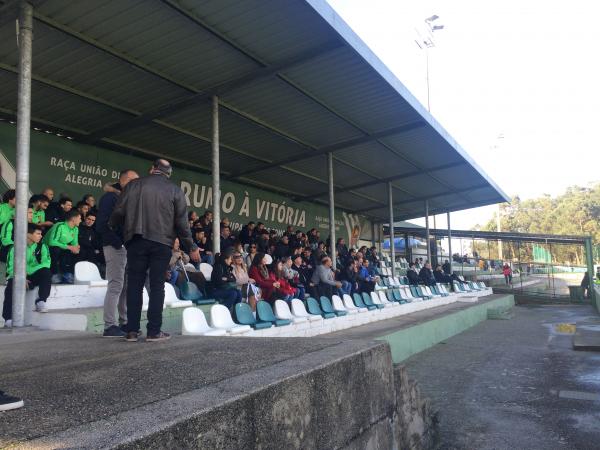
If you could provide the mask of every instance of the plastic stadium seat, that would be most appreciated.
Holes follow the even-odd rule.
[[[178,297],[172,284],[165,282],[164,291],[165,295],[164,296],[164,303],[168,305],[169,305],[175,302],[179,301]]]
[[[418,295],[420,297],[426,300],[430,299],[432,297],[429,295],[424,291],[422,286],[416,286],[415,288]]]
[[[286,301],[280,300],[276,300],[274,304],[274,312],[277,319],[290,321],[294,324],[303,323],[307,323],[309,319],[306,317],[297,317],[293,316],[288,305]]]
[[[194,307],[191,307],[184,309],[182,317],[182,335],[192,335],[215,336],[222,336],[227,334],[227,331],[223,329],[214,329],[209,326],[202,310]]]
[[[373,302],[372,298],[369,294],[365,292],[366,293],[362,293],[362,297],[364,304],[368,306],[366,307],[373,306],[378,309],[382,309],[385,308],[384,305],[377,303]]]
[[[402,297],[400,289],[397,289],[393,291],[393,294],[394,300],[402,304],[407,302],[407,299],[406,299]]]
[[[347,309],[344,304],[341,298],[337,295],[333,295],[331,300],[334,311],[338,312],[339,311],[343,311],[350,315],[357,314],[359,310],[355,308],[351,309]]]
[[[365,308],[368,310],[373,310],[378,309],[373,305],[369,305],[365,304],[361,295],[357,293],[354,293],[353,296],[354,304],[359,308]]]
[[[384,292],[379,292],[378,294],[380,303],[387,307],[394,307],[399,305],[396,302],[392,301],[389,300],[387,296]]]
[[[324,318],[327,319],[336,317],[335,313],[331,312],[324,312],[321,308],[318,301],[312,297],[310,297],[306,299],[306,303],[308,310],[311,314],[320,315]]]
[[[352,297],[348,294],[344,294],[343,297],[343,303],[346,309],[350,311],[354,310],[360,313],[369,311],[368,310],[365,306],[361,307],[356,306],[352,299]]]
[[[216,304],[211,307],[210,316],[210,325],[214,328],[225,330],[230,334],[245,334],[253,329],[248,325],[237,325],[232,319],[228,308],[223,305]]]
[[[385,294],[389,302],[393,303],[397,301],[394,295],[394,290],[388,290]]]
[[[213,269],[213,267],[209,264],[205,263],[201,263],[199,269],[200,271],[203,275],[206,281],[211,281],[211,277]]]
[[[336,315],[337,316],[344,316],[348,314],[349,313],[345,310],[337,311],[334,309],[332,304],[329,298],[325,296],[321,296],[320,299],[320,305],[323,312],[328,313],[332,313]]]
[[[273,323],[277,327],[290,325],[292,320],[278,319],[274,314],[270,304],[265,301],[258,301],[256,307],[257,316],[260,321],[269,322]]]
[[[271,328],[273,323],[262,321],[257,321],[249,305],[245,303],[237,303],[235,306],[235,314],[237,322],[242,325],[248,325],[257,330],[262,329]]]
[[[291,310],[292,314],[296,317],[303,318],[307,318],[311,322],[322,322],[324,318],[320,315],[311,314],[307,311],[303,302],[299,299],[292,299],[291,304]]]
[[[90,262],[86,261],[80,261],[75,264],[74,273],[74,284],[82,285],[83,284],[94,286],[107,286],[107,281],[102,278],[96,265]]]

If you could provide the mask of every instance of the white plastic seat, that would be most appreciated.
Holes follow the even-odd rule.
[[[407,287],[403,287],[399,289],[399,290],[401,298],[405,300],[410,302],[414,300],[415,298],[410,290],[411,289]]]
[[[213,267],[209,264],[205,263],[201,263],[199,269],[200,271],[203,275],[206,281],[211,281],[211,277],[213,269]]]
[[[382,291],[380,291],[379,294],[380,302],[386,306],[387,307],[388,305],[392,307],[399,306],[399,304],[395,302],[391,302],[387,297],[386,293]]]
[[[351,310],[355,310],[360,313],[367,312],[368,312],[368,308],[360,308],[355,305],[352,299],[349,294],[344,294],[343,297],[343,303],[346,309],[350,311]]]
[[[214,329],[209,326],[202,310],[194,307],[190,307],[183,310],[182,321],[182,335],[191,335],[214,336],[222,336],[227,334],[226,329]]]
[[[107,286],[107,281],[102,278],[96,265],[88,261],[80,261],[75,264],[74,273],[74,284],[82,285],[99,286]]]
[[[374,304],[377,304],[384,305],[384,307],[390,307],[393,305],[389,304],[384,304],[381,300],[378,293],[376,292],[371,292],[370,296]]]
[[[307,323],[309,319],[306,317],[297,317],[292,314],[287,303],[282,300],[276,300],[274,304],[274,312],[275,316],[279,319],[288,320],[295,324],[300,323]]]
[[[228,334],[243,334],[252,330],[252,328],[248,325],[243,325],[235,324],[233,321],[228,308],[223,305],[216,304],[211,307],[210,319],[210,323],[213,328],[226,330]]]
[[[345,311],[350,315],[356,314],[359,312],[355,308],[351,309],[346,308],[342,300],[339,296],[340,295],[333,295],[331,299],[332,299],[332,304],[334,311]]]
[[[307,318],[311,322],[321,322],[324,320],[322,316],[318,315],[309,314],[306,309],[303,302],[298,299],[292,299],[291,304],[291,311],[294,316],[299,317],[303,317]]]
[[[165,294],[164,298],[164,302],[166,305],[170,305],[175,302],[179,301],[178,296],[177,298],[176,292],[172,284],[165,282],[164,290]]]
[[[421,286],[421,288],[424,294],[430,297],[434,298],[441,297],[440,295],[432,293],[434,292],[428,287],[430,286]]]

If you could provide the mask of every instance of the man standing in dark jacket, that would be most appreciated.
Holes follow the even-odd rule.
[[[106,278],[108,283],[104,301],[104,330],[103,337],[124,337],[125,333],[118,325],[115,313],[118,309],[119,323],[122,327],[127,323],[125,270],[127,261],[127,254],[123,242],[123,235],[120,228],[110,229],[108,223],[118,199],[118,192],[121,192],[130,181],[139,178],[138,174],[132,170],[127,169],[120,172],[119,182],[111,186],[115,189],[104,194],[99,201],[96,229],[99,234],[106,264]]]
[[[147,332],[146,341],[162,341],[170,338],[169,334],[161,331],[165,276],[171,256],[173,243],[177,237],[183,249],[187,251],[192,261],[199,262],[199,251],[192,238],[187,217],[186,199],[181,189],[169,180],[172,170],[170,163],[163,159],[158,159],[153,163],[149,176],[131,181],[121,193],[108,224],[113,228],[122,227],[123,238],[127,251],[127,314],[126,341],[137,342],[143,299],[143,289],[148,270],[150,283]]]

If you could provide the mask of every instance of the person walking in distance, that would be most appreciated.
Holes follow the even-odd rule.
[[[107,192],[100,198],[96,223],[96,228],[99,234],[106,264],[106,279],[108,283],[106,294],[104,300],[104,330],[103,337],[125,337],[124,327],[127,322],[125,273],[127,260],[127,252],[124,246],[122,229],[119,227],[114,230],[107,226],[121,192],[129,182],[140,177],[135,171],[127,169],[120,172],[119,181],[112,186],[114,190]],[[115,315],[118,309],[119,325]]]
[[[163,159],[158,159],[153,163],[148,176],[130,181],[120,195],[109,222],[110,227],[114,230],[121,226],[127,254],[127,312],[126,341],[137,342],[143,299],[143,289],[148,270],[150,283],[147,331],[146,342],[168,340],[171,336],[161,330],[165,276],[171,256],[171,250],[175,238],[179,238],[180,244],[194,262],[199,262],[199,251],[192,238],[187,217],[187,209],[185,197],[181,189],[169,180],[172,173],[172,168],[169,162]]]

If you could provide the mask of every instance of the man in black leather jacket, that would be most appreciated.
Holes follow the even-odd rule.
[[[127,316],[126,341],[137,342],[143,298],[143,289],[148,269],[150,285],[147,332],[147,341],[158,341],[170,338],[169,334],[161,331],[165,276],[171,255],[171,249],[176,236],[194,263],[199,261],[199,249],[193,242],[187,218],[187,207],[184,195],[180,188],[169,180],[172,170],[170,163],[162,158],[154,162],[149,175],[129,182],[121,194],[110,219],[109,225],[113,228],[120,227],[127,251]]]

